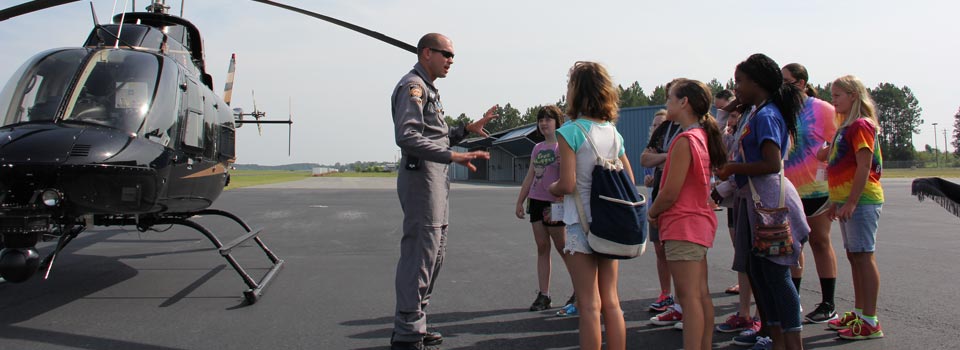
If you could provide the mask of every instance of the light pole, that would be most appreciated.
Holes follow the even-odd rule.
[[[947,161],[949,158],[948,159],[949,151],[947,145],[948,144],[947,131],[945,128],[943,131],[942,129],[943,135],[943,137],[945,145],[945,164],[943,165],[948,166],[949,166]]]
[[[937,135],[936,126],[939,124],[935,122],[932,124],[934,128],[935,146],[935,151],[934,158],[935,156],[936,167],[939,168],[939,160],[938,153],[939,153],[937,141]]]

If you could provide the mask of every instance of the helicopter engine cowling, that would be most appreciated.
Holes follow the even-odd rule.
[[[7,281],[17,283],[26,281],[38,270],[40,263],[40,257],[38,251],[32,247],[30,248],[5,248],[0,251],[0,277]]]

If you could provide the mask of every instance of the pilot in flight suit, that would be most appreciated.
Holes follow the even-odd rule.
[[[424,309],[427,305],[443,260],[449,215],[448,214],[449,169],[451,160],[450,146],[459,143],[467,133],[463,126],[449,128],[445,123],[442,105],[438,92],[421,64],[417,63],[411,71],[401,79],[393,94],[392,104],[396,141],[402,152],[397,183],[397,190],[404,215],[401,245],[401,256],[397,267],[396,280],[397,303],[394,341],[415,342],[421,340],[426,333],[426,321]]]

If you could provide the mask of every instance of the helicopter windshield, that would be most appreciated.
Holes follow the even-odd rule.
[[[3,126],[32,121],[51,121],[55,119],[57,111],[65,95],[71,80],[75,75],[84,58],[89,52],[84,49],[50,50],[35,56],[21,67],[11,78],[0,95],[0,111],[2,118]]]
[[[96,51],[82,70],[77,84],[68,101],[63,120],[67,122],[73,121],[96,124],[122,130],[131,133],[137,133],[150,109],[160,74],[161,57],[142,52],[127,50],[108,49]]]

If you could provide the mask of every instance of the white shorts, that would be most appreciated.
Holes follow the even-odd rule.
[[[587,236],[584,232],[582,226],[578,223],[570,225],[566,225],[565,244],[563,251],[566,254],[580,253],[585,254],[593,254],[594,252],[590,247],[587,238]]]

